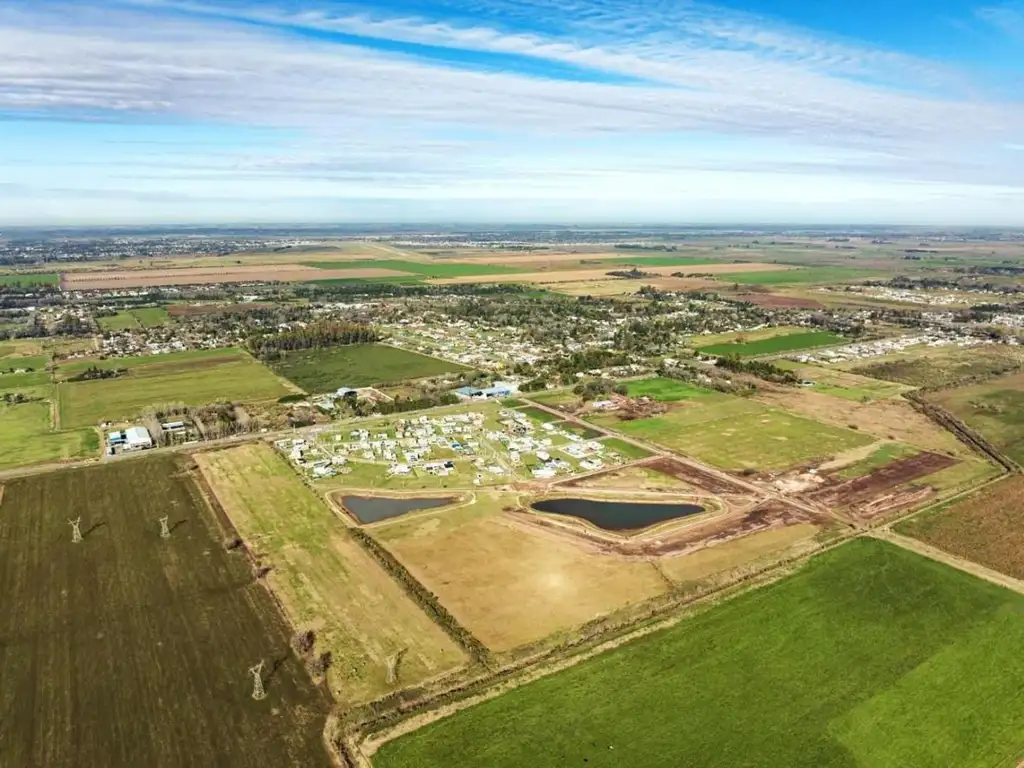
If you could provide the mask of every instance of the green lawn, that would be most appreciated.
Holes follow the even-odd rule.
[[[93,365],[102,368],[128,368],[128,374],[117,378],[77,382],[63,381],[57,385],[61,422],[64,427],[94,425],[102,421],[122,421],[134,418],[147,407],[175,403],[198,405],[221,401],[252,402],[275,400],[290,391],[277,376],[242,350],[222,349],[100,361],[76,361],[60,368],[60,377],[66,378]]]
[[[8,406],[0,405],[0,468],[6,468],[85,457],[97,454],[99,447],[99,439],[95,430],[90,429],[56,432],[51,431],[51,404],[47,401]]]
[[[658,401],[667,402],[687,401],[716,395],[716,392],[689,383],[674,379],[662,377],[653,378],[627,382],[628,397],[636,398],[646,396]]]
[[[28,287],[35,285],[60,285],[60,275],[56,273],[19,273],[17,274],[4,274],[0,275],[0,285]]]
[[[885,276],[887,273],[876,270],[855,269],[842,267],[809,267],[786,270],[727,273],[717,275],[716,279],[724,283],[735,283],[751,285],[828,284]]]
[[[698,348],[700,352],[707,355],[726,356],[735,355],[746,357],[765,355],[839,344],[845,341],[840,335],[827,331],[813,331],[788,334],[748,342],[725,344],[715,344]]]
[[[430,262],[418,262],[402,260],[360,260],[358,261],[319,261],[303,262],[303,265],[319,269],[330,270],[353,269],[389,269],[404,272],[424,278],[441,278],[521,273],[523,269],[490,264]],[[383,281],[390,281],[390,278],[376,278]]]
[[[792,577],[741,596],[656,633],[458,713],[384,745],[374,759],[375,768],[422,768],[429,766],[656,768],[675,766],[770,768],[990,768],[1015,765],[1024,752],[1024,597],[879,541],[859,539],[818,557]]]
[[[702,399],[691,405],[674,408],[660,416],[630,421],[613,421],[609,419],[593,419],[596,423],[699,459],[728,470],[758,469],[763,471],[783,469],[828,458],[850,449],[872,443],[876,438],[859,432],[829,425],[748,400],[714,393],[719,397]]]
[[[601,441],[607,448],[619,454],[623,457],[629,460],[637,460],[649,457],[653,455],[650,451],[637,445],[618,438],[607,438]]]
[[[285,357],[270,364],[278,373],[309,393],[333,392],[341,387],[357,388],[441,375],[470,370],[462,365],[385,345],[364,344],[315,350],[304,350],[287,353]]]

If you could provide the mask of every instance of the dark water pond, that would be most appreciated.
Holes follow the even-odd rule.
[[[343,505],[361,523],[366,524],[396,517],[412,512],[445,506],[453,502],[455,498],[409,498],[405,499],[360,497],[356,496],[344,496],[342,500]]]
[[[705,510],[702,506],[692,504],[636,503],[568,498],[544,500],[533,504],[534,510],[558,515],[571,516],[584,519],[603,529],[617,531],[641,529],[657,523],[699,514]]]

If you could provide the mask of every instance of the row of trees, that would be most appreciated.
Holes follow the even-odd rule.
[[[371,326],[366,324],[332,320],[315,322],[303,327],[277,333],[256,335],[249,338],[248,345],[253,354],[263,360],[279,359],[286,352],[300,350],[328,348],[335,346],[364,343],[379,341],[381,337],[378,331]]]

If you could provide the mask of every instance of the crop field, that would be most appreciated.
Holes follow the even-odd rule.
[[[144,357],[75,362],[59,367],[58,378],[66,379],[92,366],[107,369],[127,368],[127,374],[114,378],[76,382],[62,381],[57,385],[61,424],[64,428],[94,425],[100,422],[130,420],[147,407],[172,403],[199,405],[221,401],[256,402],[273,400],[292,392],[277,376],[241,349],[218,349]]]
[[[874,441],[873,437],[852,430],[823,423],[751,401],[715,393],[716,397],[705,397],[693,404],[674,408],[660,416],[630,421],[613,421],[614,417],[600,417],[592,420],[629,435],[694,457],[723,469],[740,470],[751,468],[762,471],[782,469],[830,457]]]
[[[961,500],[916,516],[895,526],[898,532],[915,538],[950,553],[1019,579],[1024,579],[1024,528],[1020,525],[1024,513],[1024,476],[1013,475]]]
[[[665,765],[836,768],[871,766],[987,768],[1014,765],[1024,754],[1024,698],[1018,693],[1024,683],[1024,597],[879,541],[856,540],[815,558],[793,577],[749,593],[619,648],[455,714],[384,745],[373,759],[376,768],[410,768],[431,765],[531,766],[538,768],[571,765],[646,768]]]
[[[981,434],[994,445],[1019,463],[1024,462],[1024,374],[1019,373],[991,380],[986,383],[943,391],[929,395],[929,399],[940,405]]]
[[[699,352],[708,355],[727,356],[734,355],[745,357],[768,355],[818,347],[836,345],[844,342],[843,337],[828,331],[814,331],[775,336],[765,339],[729,344],[719,344],[699,347]]]
[[[315,268],[298,264],[265,264],[249,265],[223,264],[215,267],[182,267],[166,269],[118,269],[106,271],[69,271],[63,274],[61,283],[65,291],[92,290],[117,290],[140,287],[271,282],[303,282],[312,280],[338,278],[353,278],[360,279],[402,277],[403,273],[378,267],[357,269],[319,270]]]
[[[56,286],[60,284],[60,275],[56,273],[19,273],[15,274],[0,274],[0,286],[11,286],[28,287],[38,285]]]
[[[692,267],[723,264],[720,260],[702,258],[698,257],[676,256],[672,255],[658,256],[636,255],[638,256],[616,258],[608,260],[610,265],[636,266],[642,268],[650,266]]]
[[[63,461],[94,456],[99,452],[99,434],[93,429],[84,429],[61,431],[53,431],[51,423],[51,406],[49,402],[30,402],[17,405],[0,405],[0,469],[43,463]]]
[[[221,544],[228,531],[205,504],[190,476],[174,460],[162,457],[38,475],[6,482],[0,504],[0,589],[5,597],[0,623],[0,706],[5,726],[0,731],[0,760],[4,765],[100,768],[117,765],[181,767],[207,765],[246,768],[331,765],[321,740],[328,704],[289,648],[289,631],[265,588],[254,580],[244,552],[227,552]],[[252,680],[246,669],[263,659],[267,700],[251,700]],[[73,545],[68,519],[80,517],[84,541]],[[160,539],[158,520],[168,515],[173,529],[170,539]]]
[[[308,393],[331,393],[341,387],[357,388],[429,377],[470,370],[466,366],[386,345],[364,344],[330,348],[288,352],[285,357],[270,364],[275,371]]]
[[[112,316],[99,317],[97,321],[103,331],[120,331],[154,327],[166,324],[171,319],[168,311],[162,307],[143,307],[119,312]]]
[[[439,514],[376,525],[370,532],[466,627],[492,651],[506,651],[541,639],[664,592],[667,585],[652,565],[645,562],[632,562],[586,550],[573,542],[539,534],[520,527],[501,513],[503,507],[518,503],[515,495],[478,491],[476,503]]]
[[[316,631],[318,647],[334,654],[328,677],[330,688],[337,701],[351,705],[378,697],[403,686],[413,686],[459,667],[467,661],[458,646],[406,594],[400,585],[352,538],[346,525],[292,471],[281,456],[264,444],[253,444],[195,456],[220,503],[252,550],[273,569],[266,580],[281,601],[293,625]],[[387,683],[387,658],[404,649],[398,685]]]
[[[627,382],[627,395],[632,398],[649,397],[654,400],[665,402],[687,401],[704,397],[715,394],[714,392],[680,380],[662,377],[653,378]]]
[[[386,260],[346,261],[325,261],[303,262],[304,266],[320,269],[334,270],[339,269],[386,269],[417,276],[421,278],[443,278],[485,275],[497,275],[514,274],[524,271],[518,268],[486,263],[465,263],[442,261],[423,262],[403,260]]]
[[[840,267],[807,267],[782,271],[758,271],[731,273],[718,277],[723,282],[753,285],[828,284],[845,282],[882,276],[887,273],[876,270],[855,269]]]

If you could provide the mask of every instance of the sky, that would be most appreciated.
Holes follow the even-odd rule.
[[[0,0],[0,225],[327,223],[792,224],[890,224],[1024,226],[1024,0],[722,0],[713,4],[673,0],[173,0]]]

